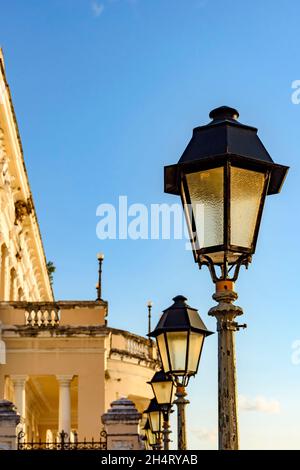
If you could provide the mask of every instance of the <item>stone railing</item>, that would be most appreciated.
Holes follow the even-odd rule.
[[[28,302],[24,301],[8,302],[1,301],[0,304],[0,320],[3,325],[13,325],[38,328],[55,328],[65,326],[106,326],[107,302],[103,301],[68,301],[46,302]]]
[[[60,321],[60,309],[58,305],[49,306],[37,305],[33,304],[26,307],[24,315],[25,317],[25,325],[43,327],[51,326],[54,327],[59,325]]]
[[[112,356],[116,355],[124,358],[133,359],[139,361],[144,361],[154,363],[158,362],[158,356],[155,344],[152,340],[126,331],[113,328],[108,328],[111,334],[110,338],[109,355]]]
[[[131,354],[136,355],[134,354],[141,355],[147,355],[149,351],[149,340],[143,341],[131,338],[127,338],[126,341],[126,347],[125,349]]]

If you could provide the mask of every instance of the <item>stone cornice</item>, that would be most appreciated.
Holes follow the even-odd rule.
[[[108,308],[108,302],[103,300],[97,301],[75,300],[66,301],[65,299],[61,301],[53,301],[55,302],[49,301],[34,302],[22,301],[13,301],[9,302],[5,301],[0,301],[0,308],[9,308],[9,307],[17,309],[25,309],[23,310],[38,308],[50,308],[65,309],[88,308],[95,307],[93,308],[102,307]]]
[[[51,327],[34,327],[26,325],[2,325],[2,333],[4,337],[6,332],[10,332],[18,334],[21,336],[38,336],[43,335],[48,332],[50,336],[68,336],[83,335],[94,336],[96,335],[107,336],[110,334],[120,335],[126,338],[132,339],[141,343],[146,346],[150,343],[146,338],[139,336],[127,331],[111,328],[104,325],[93,325],[89,326],[71,325],[73,326],[67,325]]]
[[[51,326],[43,327],[24,325],[3,325],[2,328],[2,335],[4,339],[7,336],[6,333],[13,333],[21,337],[46,337],[44,338],[55,337],[88,336],[107,336],[107,332],[106,327],[102,325],[82,326],[70,326],[66,325],[62,326]]]

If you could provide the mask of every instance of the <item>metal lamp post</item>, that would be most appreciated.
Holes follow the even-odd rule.
[[[153,304],[151,300],[150,299],[147,303],[148,313],[148,334],[150,334],[151,330],[151,313]],[[151,342],[151,339],[150,340]]]
[[[95,300],[99,301],[102,300],[102,265],[104,258],[104,254],[102,253],[98,253],[97,256],[98,261],[99,265],[98,272],[98,282],[96,286],[97,292],[97,299]]]
[[[149,383],[151,385],[153,392],[158,404],[161,408],[163,415],[163,446],[164,450],[169,450],[169,433],[170,435],[169,426],[169,418],[174,397],[175,391],[174,380],[170,374],[165,374],[163,370],[156,372]]]
[[[156,442],[154,448],[157,450],[161,450],[162,445],[163,419],[163,412],[160,406],[157,402],[156,398],[153,398],[150,402],[149,407],[145,410],[145,414],[147,414],[151,432],[156,436]]]
[[[257,135],[257,129],[238,122],[239,113],[235,109],[224,106],[213,110],[210,114],[211,123],[194,129],[192,138],[177,164],[165,167],[165,192],[181,196],[191,241],[195,261],[201,268],[204,264],[209,268],[212,279],[216,286],[216,292],[213,297],[219,304],[208,312],[217,319],[219,371],[219,449],[238,449],[238,426],[236,396],[236,375],[234,333],[241,327],[235,320],[244,311],[239,307],[232,304],[238,297],[234,290],[234,285],[242,265],[248,267],[255,250],[266,195],[279,193],[288,170],[286,166],[275,164]]]
[[[190,377],[197,373],[204,341],[205,337],[212,334],[206,327],[199,315],[197,310],[187,305],[185,296],[179,295],[173,299],[174,303],[164,311],[155,329],[150,335],[156,338],[164,372],[172,375],[176,383],[176,399],[175,403],[178,409],[178,450],[187,450],[185,416],[185,408],[188,403],[185,390]]]
[[[151,331],[151,324],[152,308],[153,304],[151,300],[150,299],[147,303],[148,315],[148,334],[149,340],[148,338],[149,346],[149,355],[152,359],[153,358],[153,354],[152,341],[149,335]]]

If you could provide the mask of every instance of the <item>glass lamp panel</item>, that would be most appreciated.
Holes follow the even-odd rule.
[[[150,429],[149,443],[151,447],[152,446],[156,444],[156,437],[152,432]]]
[[[173,382],[169,381],[164,381],[166,382],[160,382],[152,383],[153,391],[157,401],[159,405],[166,404],[172,404],[172,400]]]
[[[194,374],[197,370],[198,361],[201,353],[203,341],[204,341],[204,335],[200,333],[197,333],[192,331],[190,332],[189,345],[188,370],[188,372],[194,372]]]
[[[153,433],[162,431],[161,430],[161,412],[159,411],[151,411],[149,414],[149,418],[151,429]]]
[[[171,365],[171,372],[178,373],[182,371],[184,373],[186,369],[187,340],[188,336],[188,331],[180,331],[178,332],[170,332],[166,333],[168,345]]]
[[[231,167],[231,244],[242,247],[248,248],[252,247],[253,241],[259,210],[264,188],[265,176],[263,173],[258,172],[235,167]]]
[[[147,429],[146,433],[147,439],[149,443],[150,446],[155,444],[156,443],[156,439],[154,434],[153,433],[150,428],[148,429]]]
[[[156,339],[157,339],[157,342],[161,359],[163,368],[165,373],[169,372],[170,371],[170,367],[168,357],[165,341],[165,337],[163,333],[159,335],[158,335]]]
[[[198,241],[200,249],[220,245],[222,245],[224,240],[224,168],[220,167],[186,175],[187,184],[196,227]]]

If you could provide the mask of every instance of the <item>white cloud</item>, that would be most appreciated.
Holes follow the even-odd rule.
[[[104,8],[104,5],[95,1],[93,2],[92,2],[91,6],[93,14],[95,17],[99,17],[103,12]]]
[[[204,428],[195,428],[190,431],[195,435],[195,437],[202,441],[207,441],[215,443],[217,438],[217,429],[211,429],[211,430]]]
[[[258,396],[254,398],[250,398],[240,394],[239,399],[239,407],[240,411],[253,411],[271,414],[276,414],[280,413],[280,402],[275,399],[269,399],[263,396]]]

